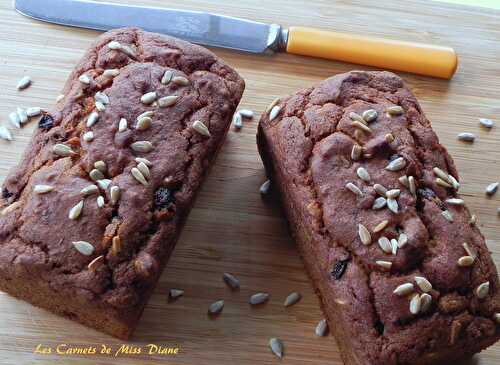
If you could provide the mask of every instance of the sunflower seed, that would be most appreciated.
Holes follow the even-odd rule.
[[[112,50],[121,50],[122,46],[118,41],[110,41],[107,45],[108,48]]]
[[[101,160],[94,162],[94,168],[98,170],[103,173],[106,173],[107,167],[105,162]]]
[[[391,116],[398,116],[404,113],[404,109],[400,106],[393,106],[386,108],[386,112]]]
[[[138,141],[131,144],[132,151],[133,150],[137,152],[147,153],[151,151],[152,151],[153,147],[152,143],[148,141]]]
[[[122,242],[120,236],[114,236],[112,240],[112,245],[111,250],[113,255],[117,255],[120,253],[122,246]]]
[[[477,222],[477,216],[474,214],[472,214],[470,218],[469,223],[471,226],[475,226]]]
[[[150,178],[150,170],[146,164],[142,162],[140,162],[137,166],[137,168],[142,174],[145,178],[149,180]]]
[[[398,241],[394,238],[390,240],[392,250],[392,254],[395,255],[397,255],[398,245]]]
[[[111,78],[114,77],[118,76],[120,72],[118,69],[105,69],[102,75],[105,77]]]
[[[138,168],[135,167],[131,169],[131,173],[134,178],[143,185],[148,187],[148,183],[144,176],[140,171]]]
[[[408,238],[407,234],[403,233],[401,233],[398,238],[398,246],[399,248],[403,248],[408,242]]]
[[[171,81],[176,84],[181,86],[185,86],[189,85],[190,81],[185,77],[181,76],[174,76]]]
[[[85,74],[83,74],[78,77],[80,78],[78,78],[81,83],[88,85],[90,84],[91,80],[89,76]]]
[[[398,171],[402,169],[406,166],[406,160],[402,157],[398,157],[390,162],[385,168],[386,170],[393,171]]]
[[[400,194],[400,189],[392,189],[388,191],[387,190],[386,197],[389,199],[393,199],[397,198]]]
[[[98,196],[97,199],[97,206],[100,208],[104,207],[105,203],[103,196]]]
[[[98,187],[95,185],[89,185],[85,187],[79,192],[85,196],[91,195],[98,192]]]
[[[377,210],[381,209],[385,207],[387,203],[387,200],[383,197],[379,197],[375,199],[373,204],[372,207],[373,210]]]
[[[478,286],[475,291],[476,296],[480,299],[484,299],[489,293],[490,285],[489,281],[486,281]]]
[[[395,294],[399,296],[405,296],[413,292],[414,290],[414,285],[411,283],[405,283],[400,285],[392,292]]]
[[[410,193],[414,196],[416,196],[416,184],[415,180],[413,176],[409,176],[408,178],[408,182]]]
[[[95,94],[94,98],[96,102],[99,102],[105,105],[109,104],[110,101],[108,95],[103,92],[99,91]]]
[[[27,116],[31,118],[31,117],[35,117],[41,114],[41,108],[37,107],[31,107],[26,110]]]
[[[269,347],[270,345],[271,350],[278,358],[282,359],[284,355],[284,351],[283,344],[281,340],[277,338],[271,338],[269,342]]]
[[[92,271],[96,271],[99,266],[104,262],[104,257],[102,254],[91,261],[87,266],[88,269]]]
[[[233,275],[229,273],[224,273],[223,276],[223,281],[233,290],[238,290],[240,287],[240,283],[238,279]]]
[[[253,111],[248,109],[241,109],[237,112],[239,112],[241,116],[248,119],[252,119],[254,115]]]
[[[87,120],[86,126],[89,128],[93,126],[94,124],[98,122],[99,118],[99,116],[97,112],[92,112],[89,116]]]
[[[140,119],[139,119],[136,124],[136,129],[139,130],[146,130],[150,128],[152,123],[152,119],[148,117],[144,117]]]
[[[455,198],[450,198],[446,200],[447,203],[453,205],[457,205],[461,206],[465,204],[464,200],[463,199]]]
[[[104,174],[99,170],[97,169],[92,169],[89,174],[89,177],[94,181],[96,181],[101,180],[105,178]]]
[[[242,118],[241,114],[238,112],[233,115],[232,122],[234,126],[236,129],[240,129],[243,127]]]
[[[368,123],[373,121],[377,119],[378,115],[377,111],[373,109],[367,109],[369,110],[365,110],[362,114],[362,118]]]
[[[121,118],[119,122],[118,131],[120,132],[124,132],[128,127],[128,123],[126,119],[125,118]]]
[[[439,177],[435,179],[436,184],[442,187],[448,188],[452,188],[453,186],[446,181],[445,181]]]
[[[112,186],[110,189],[110,201],[112,205],[116,205],[120,198],[120,188],[117,186]]]
[[[97,181],[97,185],[103,190],[107,190],[112,181],[109,179],[102,179]]]
[[[363,167],[359,167],[356,172],[358,177],[364,181],[368,183],[369,183],[371,179],[370,180],[370,175],[367,170]]]
[[[162,107],[167,107],[171,106],[175,104],[179,98],[180,97],[176,95],[172,95],[170,96],[166,96],[159,99],[158,102],[159,107],[164,108]]]
[[[465,241],[462,245],[462,246],[467,254],[475,259],[477,256],[477,254],[471,246],[466,242]]]
[[[19,118],[21,124],[23,124],[27,122],[28,120],[28,116],[27,112],[23,108],[17,107],[17,114]]]
[[[414,278],[416,283],[423,292],[426,293],[430,292],[432,289],[432,284],[424,277],[419,276],[415,276]]]
[[[378,224],[373,228],[373,232],[376,233],[380,232],[386,228],[389,222],[388,220],[384,220]]]
[[[458,265],[462,267],[468,267],[473,265],[474,263],[474,258],[470,256],[463,256],[458,259]]]
[[[443,171],[443,170],[438,167],[434,167],[433,170],[433,171],[436,176],[449,183],[448,174]]]
[[[409,188],[409,180],[408,176],[405,175],[400,177],[399,176],[398,180],[402,185],[408,188]]]
[[[387,189],[382,185],[377,183],[373,185],[373,188],[380,196],[385,197],[386,197],[387,191]]]
[[[202,135],[206,137],[210,137],[211,135],[208,128],[207,127],[204,123],[199,120],[195,120],[193,124],[192,123],[192,128],[197,132]]]
[[[161,83],[164,85],[168,84],[172,79],[173,75],[173,71],[171,70],[166,70],[161,79]]]
[[[252,305],[257,305],[262,304],[268,301],[270,296],[268,293],[264,293],[260,292],[262,293],[257,293],[251,296],[249,300],[249,303]]]
[[[475,135],[472,133],[466,132],[462,132],[464,133],[459,133],[457,137],[458,139],[459,140],[465,142],[474,142],[475,138]]]
[[[24,76],[18,81],[17,85],[17,89],[20,90],[26,89],[26,88],[30,86],[32,82],[30,77],[28,76]]]
[[[366,125],[356,120],[354,121],[352,121],[351,125],[356,128],[365,132],[370,133],[372,132],[371,128],[370,128]]]
[[[486,128],[490,129],[494,126],[494,122],[490,119],[483,118],[479,118],[479,121],[480,125]]]
[[[500,324],[500,312],[498,312],[493,315],[495,316],[493,316],[495,321],[499,324]]]
[[[213,315],[218,314],[222,311],[224,306],[224,301],[222,300],[218,300],[220,301],[213,302],[213,303],[209,305],[208,312]]]
[[[346,184],[346,188],[358,196],[363,196],[363,192],[354,184],[350,182]]]
[[[353,121],[357,121],[365,125],[367,125],[367,122],[364,120],[362,116],[354,112],[350,112],[349,114],[349,118]]]
[[[429,309],[431,305],[432,301],[432,296],[426,293],[424,293],[420,295],[420,312],[423,313],[427,312]]]
[[[388,199],[387,200],[387,205],[388,209],[394,213],[395,214],[399,213],[398,212],[399,207],[398,206],[397,200],[390,198]]]
[[[411,297],[409,308],[411,313],[415,315],[419,313],[421,308],[421,298],[420,294],[416,293]]]
[[[37,194],[44,194],[50,192],[54,190],[54,187],[49,185],[35,185],[33,191]]]
[[[82,138],[85,142],[89,142],[93,141],[94,137],[94,133],[91,131],[87,131],[89,132],[84,133]]]
[[[53,153],[59,156],[64,157],[66,157],[75,154],[75,153],[69,146],[62,144],[57,144],[53,146]]]
[[[267,195],[269,193],[271,186],[271,182],[270,180],[266,180],[260,187],[259,190],[261,195]]]
[[[328,331],[328,324],[326,320],[327,319],[323,319],[321,320],[320,320],[315,329],[315,332],[316,336],[322,337],[326,335]]]
[[[441,214],[444,218],[450,222],[453,222],[454,220],[453,216],[450,211],[446,210],[445,210],[441,212]]]
[[[152,164],[148,159],[139,157],[137,157],[136,156],[135,161],[137,164],[144,163],[147,167],[151,167],[152,165]]]
[[[82,212],[84,204],[84,201],[82,200],[70,209],[68,217],[73,220],[74,220],[78,219]]]
[[[4,126],[0,126],[0,139],[9,140],[7,141],[12,141],[13,139],[11,132]]]
[[[140,100],[141,100],[142,103],[148,105],[153,103],[157,98],[157,93],[153,91],[154,92],[149,92],[142,95]]]
[[[389,133],[384,136],[385,141],[389,144],[392,143],[395,139],[394,135],[390,133]]]
[[[370,245],[372,241],[371,239],[371,235],[367,228],[362,224],[358,224],[358,234],[363,245]]]
[[[265,114],[267,114],[271,111],[273,107],[277,105],[280,100],[280,98],[275,98],[268,106],[266,109]]]
[[[12,203],[6,207],[1,210],[0,215],[4,216],[5,215],[13,211],[18,208],[21,204],[19,201]]]
[[[352,148],[351,154],[351,158],[354,162],[355,161],[359,160],[362,156],[363,150],[361,146],[356,144],[354,144]]]
[[[485,190],[486,195],[492,196],[493,195],[497,192],[499,186],[499,182],[495,182],[488,185]]]
[[[20,118],[17,112],[11,112],[9,115],[9,121],[11,125],[17,128],[21,128],[21,123]]]
[[[387,237],[383,236],[378,239],[378,243],[381,249],[386,253],[392,253],[392,246],[390,241]]]
[[[454,176],[450,175],[448,175],[448,179],[452,185],[455,190],[458,190],[460,187],[460,185],[458,181]]]
[[[176,299],[184,295],[184,290],[176,289],[170,289],[169,293],[169,297],[172,299]]]
[[[375,263],[379,266],[385,269],[390,270],[392,266],[392,262],[380,260],[377,260]]]
[[[74,241],[72,243],[75,249],[82,254],[86,256],[91,256],[94,251],[94,246],[88,242],[84,241]]]
[[[105,105],[101,102],[100,101],[96,101],[95,104],[95,108],[96,106],[97,111],[102,112],[105,110]]]
[[[287,307],[291,306],[297,303],[301,298],[301,294],[296,292],[291,292],[286,298],[284,302],[284,306]]]
[[[281,110],[281,107],[277,105],[275,105],[271,110],[269,113],[269,121],[271,121],[275,119],[279,114]]]

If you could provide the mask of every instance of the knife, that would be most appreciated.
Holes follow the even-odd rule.
[[[451,78],[456,70],[458,61],[455,51],[449,47],[371,37],[297,26],[284,28],[277,24],[268,24],[242,19],[203,12],[130,5],[82,0],[14,0],[15,8],[22,14],[32,18],[58,24],[101,30],[132,26],[140,27],[146,30],[166,34],[192,42],[209,46],[227,48],[254,53],[269,53],[283,51],[293,54],[318,57],[408,72],[447,79]]]

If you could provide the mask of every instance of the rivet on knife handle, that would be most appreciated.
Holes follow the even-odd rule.
[[[408,72],[441,78],[450,79],[456,71],[458,61],[456,53],[452,48],[412,42],[400,41],[335,32],[303,27],[289,27],[288,32],[288,38],[286,49],[288,53],[324,58]]]

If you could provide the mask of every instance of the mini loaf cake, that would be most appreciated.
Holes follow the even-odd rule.
[[[387,72],[359,72],[355,71],[330,78],[313,87],[275,101],[261,119],[258,134],[258,146],[269,177],[280,194],[291,229],[346,364],[380,365],[449,363],[451,359],[477,353],[500,338],[500,300],[498,275],[484,239],[459,194],[459,178],[453,161],[436,136],[417,101],[398,76]]]
[[[170,37],[144,32],[138,29],[120,29],[103,34],[86,53],[69,78],[54,111],[44,114],[19,166],[11,172],[4,183],[0,205],[0,289],[36,305],[124,339],[131,334],[172,250],[201,183],[228,130],[232,116],[242,95],[244,83],[238,74],[208,50]]]

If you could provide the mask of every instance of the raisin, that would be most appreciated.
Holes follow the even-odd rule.
[[[44,114],[42,118],[40,120],[38,124],[38,126],[40,129],[49,130],[53,127],[54,123],[54,121],[51,115],[47,114]]]
[[[348,261],[349,263],[349,258],[342,260],[338,260],[335,264],[332,271],[331,270],[331,274],[335,280],[339,280],[343,275],[347,267]]]
[[[375,322],[374,326],[377,331],[380,335],[383,335],[384,333],[384,326],[383,322],[382,322],[379,320]]]
[[[154,205],[156,209],[169,209],[172,204],[174,203],[175,199],[172,191],[169,189],[165,187],[161,187],[155,192],[154,201]]]
[[[2,197],[6,199],[10,198],[12,195],[13,197],[13,193],[9,192],[9,190],[7,188],[3,188],[2,191]]]

